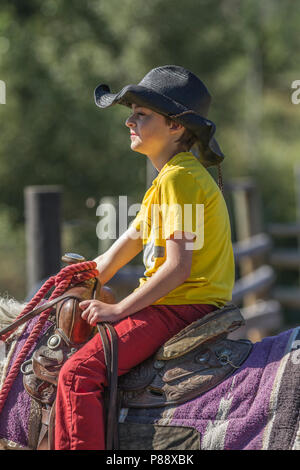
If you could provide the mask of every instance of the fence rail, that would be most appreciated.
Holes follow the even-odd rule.
[[[267,265],[264,265],[247,275],[237,280],[234,287],[232,295],[232,299],[234,303],[238,303],[242,302],[245,296],[251,293],[259,294],[271,288],[275,280],[275,274],[273,268]]]
[[[253,257],[262,255],[267,253],[271,250],[272,246],[272,241],[270,236],[264,233],[260,233],[242,241],[236,242],[233,246],[234,254],[236,262],[240,262],[243,258],[248,257]]]
[[[290,308],[299,308],[300,310],[300,288],[294,287],[278,287],[273,290],[273,297],[283,305]]]
[[[267,232],[272,236],[285,238],[294,237],[300,236],[300,223],[294,223],[282,224],[276,223],[278,224],[269,224]]]
[[[233,179],[225,185],[224,197],[230,196],[233,207],[231,221],[236,240],[233,246],[234,255],[238,277],[234,286],[232,300],[239,305],[246,319],[250,325],[255,323],[256,327],[264,329],[267,325],[271,329],[280,323],[281,316],[280,304],[289,306],[300,307],[300,288],[293,289],[274,286],[276,277],[275,268],[292,269],[300,269],[300,250],[274,250],[274,239],[278,237],[284,238],[297,237],[300,241],[300,222],[289,224],[270,224],[266,234],[262,222],[262,205],[259,191],[253,179]],[[109,283],[116,293],[117,298],[122,298],[138,286],[138,279],[143,276],[144,267],[135,265],[128,265],[119,271]],[[44,220],[41,216],[34,230],[34,234],[38,233],[38,228],[41,233],[46,232]],[[43,259],[40,254],[35,256],[35,263],[40,265]],[[36,236],[31,236],[34,246],[39,246]],[[106,251],[101,243],[100,252]],[[57,201],[53,206],[59,207]],[[47,251],[43,245],[43,253]],[[37,188],[43,193],[43,188]],[[56,188],[58,194],[61,189]],[[59,234],[59,227],[55,230]],[[27,224],[31,222],[28,217]],[[46,215],[49,220],[47,213],[41,212]],[[57,214],[54,219],[58,220]],[[39,193],[38,198],[42,198]]]
[[[274,267],[290,269],[297,269],[297,271],[300,267],[300,251],[291,249],[289,250],[277,250],[272,253],[270,257],[270,262]]]
[[[297,270],[299,274],[298,279],[299,286],[290,286],[276,285],[272,292],[273,297],[282,304],[283,307],[294,309],[300,309],[300,165],[296,164],[294,168],[296,205],[296,222],[283,224],[281,223],[273,223],[268,226],[268,232],[272,237],[274,239],[294,238],[294,240],[298,246],[297,248],[274,249],[270,258],[271,265],[282,271],[290,271],[294,272]]]

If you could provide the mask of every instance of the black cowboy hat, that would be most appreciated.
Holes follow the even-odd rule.
[[[217,142],[214,137],[216,127],[214,123],[206,118],[211,101],[211,97],[206,87],[201,80],[191,72],[179,66],[171,65],[167,65],[152,69],[137,85],[131,84],[124,87],[120,92],[115,94],[111,93],[108,85],[102,84],[96,87],[94,94],[96,105],[102,108],[106,108],[116,104],[121,104],[130,107],[132,103],[151,109],[156,112],[164,115],[178,122],[191,131],[197,137],[196,148],[192,149],[202,164],[206,167],[219,164],[223,161],[224,156]]]

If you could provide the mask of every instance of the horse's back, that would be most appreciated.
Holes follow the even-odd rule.
[[[120,413],[120,449],[135,449],[143,448],[156,449],[300,449],[299,414],[300,372],[298,354],[295,348],[300,344],[300,327],[282,333],[276,336],[264,338],[261,342],[255,343],[249,356],[236,372],[212,389],[191,400],[180,405],[155,408],[130,409],[122,409]],[[0,423],[0,443],[11,448],[36,448],[41,419],[41,407],[24,391],[21,372],[15,382],[3,410]],[[35,319],[29,322],[20,338],[11,359],[16,355],[35,323]]]
[[[276,336],[264,338],[261,342],[254,344],[252,351],[246,360],[236,372],[214,388],[192,400],[175,407],[139,409],[122,409],[120,415],[120,449],[138,448],[142,436],[148,436],[148,447],[154,449],[188,449],[190,445],[203,449],[299,449],[300,434],[299,430],[300,376],[298,353],[295,348],[300,345],[300,327],[281,333]],[[164,440],[165,431],[163,427],[168,429],[168,440]],[[179,431],[174,433],[176,427]]]

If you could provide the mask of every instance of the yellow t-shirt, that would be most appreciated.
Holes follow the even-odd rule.
[[[157,176],[143,198],[141,209],[132,223],[136,230],[141,232],[143,240],[143,261],[146,269],[140,281],[139,287],[145,283],[166,260],[166,240],[176,231],[193,233],[195,237],[186,248],[193,249],[191,272],[189,278],[162,298],[158,300],[153,304],[177,305],[182,304],[210,304],[220,307],[231,300],[235,274],[234,260],[231,239],[231,231],[228,213],[225,201],[221,192],[211,175],[197,160],[191,152],[183,152],[177,154],[166,163]]]

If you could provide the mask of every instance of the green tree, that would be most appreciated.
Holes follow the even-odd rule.
[[[256,178],[263,192],[266,221],[295,219],[295,203],[292,183],[292,165],[299,159],[300,145],[298,134],[300,117],[299,108],[291,103],[291,82],[299,77],[298,65],[300,4],[291,0],[200,0],[153,0],[146,2],[131,0],[75,0],[71,2],[66,0],[2,0],[0,12],[0,79],[7,83],[7,105],[0,105],[1,136],[0,141],[0,207],[14,224],[24,222],[23,193],[24,186],[36,184],[61,184],[64,188],[64,220],[86,220],[85,228],[81,225],[72,228],[77,243],[90,255],[97,249],[95,207],[102,196],[128,195],[139,203],[146,188],[146,158],[130,151],[128,133],[124,123],[129,110],[118,105],[114,109],[100,110],[93,103],[93,90],[100,83],[108,83],[115,92],[128,83],[136,83],[153,67],[164,64],[178,64],[191,69],[203,79],[213,96],[210,118],[217,123],[217,137],[227,157],[223,166],[226,177],[251,175]]]

